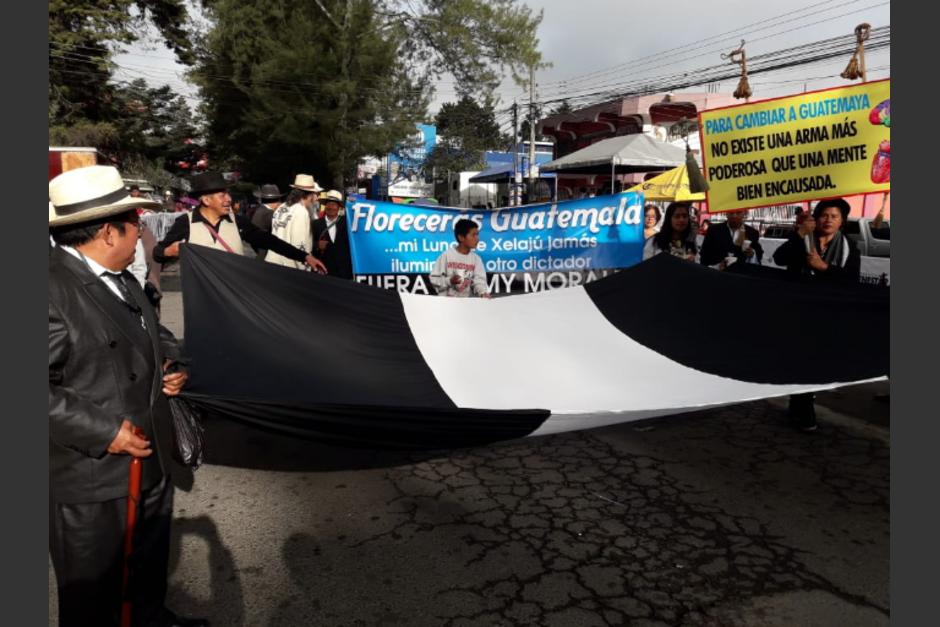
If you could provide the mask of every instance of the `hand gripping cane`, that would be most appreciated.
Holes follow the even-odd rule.
[[[129,475],[127,509],[126,515],[127,519],[124,540],[124,554],[122,590],[121,627],[130,627],[132,605],[129,595],[128,587],[130,574],[130,559],[133,552],[133,540],[136,523],[141,492],[142,462],[140,458],[132,457],[129,467]],[[145,437],[143,430],[136,426],[132,428],[137,437]]]

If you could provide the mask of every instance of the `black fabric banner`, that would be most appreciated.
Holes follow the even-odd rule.
[[[492,411],[457,408],[441,388],[416,346],[397,293],[331,277],[306,273],[199,246],[185,245],[181,247],[181,276],[184,304],[185,345],[191,371],[184,396],[207,410],[262,427],[311,438],[360,446],[434,448],[467,446],[524,436],[536,429],[549,416],[548,410]]]
[[[673,360],[697,370],[742,381],[777,384],[846,382],[888,376],[890,344],[889,331],[890,307],[888,288],[857,284],[840,285],[792,279],[786,271],[761,267],[721,272],[666,255],[657,255],[648,261],[584,287],[605,317],[626,335]],[[638,297],[629,306],[624,299],[626,293]]]
[[[762,271],[756,276],[717,271],[663,255],[580,288],[477,302],[400,294],[346,280],[306,273],[198,246],[185,245],[180,249],[186,350],[191,362],[185,397],[213,413],[264,428],[342,444],[374,447],[449,448],[639,419],[711,406],[822,389],[887,376],[889,360],[889,300],[887,287],[820,285],[786,280],[786,273]]]

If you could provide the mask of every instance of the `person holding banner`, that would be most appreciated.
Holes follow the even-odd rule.
[[[468,297],[475,295],[485,298],[491,298],[482,259],[474,251],[479,242],[479,226],[469,219],[461,219],[456,222],[454,232],[458,247],[445,250],[437,259],[430,275],[430,280],[438,294],[450,297]]]
[[[345,216],[339,215],[344,201],[342,193],[336,190],[330,190],[320,197],[326,214],[313,222],[314,253],[325,265],[330,275],[341,278],[352,279],[353,275],[349,239]]]
[[[759,242],[760,233],[755,229],[744,223],[746,211],[733,211],[728,213],[726,222],[710,228],[704,237],[700,255],[701,264],[723,270],[732,263],[739,261],[744,263],[751,262],[761,263],[763,255],[763,249]]]
[[[811,276],[820,281],[850,283],[858,283],[860,275],[861,256],[855,242],[843,234],[842,230],[848,219],[850,208],[848,202],[841,198],[834,198],[820,201],[814,209],[811,216],[807,216],[800,224],[797,232],[791,235],[789,239],[775,251],[773,257],[776,264],[787,269],[791,274],[801,276]]]
[[[129,493],[129,459],[141,458],[141,486],[131,558],[132,574],[125,599],[131,601],[133,624],[151,627],[207,626],[206,619],[181,618],[165,607],[174,487],[186,488],[192,485],[192,471],[174,461],[171,412],[168,397],[179,395],[189,376],[179,369],[182,351],[173,335],[161,325],[142,289],[128,271],[141,230],[137,207],[158,207],[158,202],[127,195],[120,172],[114,167],[95,165],[68,171],[49,181],[49,230],[57,245],[50,253],[48,274],[49,382],[49,550],[58,587],[59,625],[116,626],[122,605],[123,540]]]
[[[181,241],[239,254],[244,254],[243,240],[255,248],[264,248],[311,267],[317,272],[326,273],[326,268],[307,251],[298,249],[281,239],[256,227],[245,216],[233,214],[231,207],[232,200],[227,190],[228,184],[220,172],[206,172],[191,177],[191,193],[199,198],[199,205],[190,213],[180,216],[173,224],[166,236],[153,250],[153,259],[160,263],[165,263],[179,256],[179,248]]]
[[[318,194],[322,190],[311,175],[298,174],[286,202],[277,209],[272,216],[272,234],[305,252],[311,254],[315,253],[311,222],[311,208],[316,203]],[[305,262],[270,250],[265,257],[266,262],[302,270],[306,269]]]
[[[860,281],[860,254],[854,242],[841,232],[851,210],[848,202],[841,198],[821,200],[814,209],[811,216],[807,216],[801,223],[798,230],[774,254],[774,260],[777,265],[786,267],[790,275],[806,277],[815,282],[852,284]],[[790,417],[801,431],[811,432],[818,429],[814,405],[814,393],[790,395],[788,410]]]
[[[667,253],[691,261],[695,261],[697,250],[695,239],[695,230],[692,229],[690,217],[690,203],[673,202],[668,205],[661,230],[653,236],[646,240],[643,253],[643,260],[648,259],[660,253]]]

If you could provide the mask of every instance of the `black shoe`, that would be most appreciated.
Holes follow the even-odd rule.
[[[805,432],[813,432],[818,430],[818,426],[815,422],[811,424],[805,424],[798,427],[800,431]]]

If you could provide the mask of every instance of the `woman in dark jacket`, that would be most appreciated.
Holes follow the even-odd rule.
[[[777,265],[786,267],[789,273],[799,276],[811,277],[813,282],[844,283],[858,283],[860,276],[860,254],[854,242],[843,234],[843,227],[848,218],[850,206],[843,198],[821,200],[815,207],[811,218],[806,219],[800,226],[799,230],[774,252],[774,260]],[[789,403],[789,414],[802,431],[816,431],[817,425],[814,404],[814,393],[791,395]]]
[[[774,252],[774,261],[779,266],[785,266],[789,272],[795,275],[810,276],[826,281],[857,283],[860,277],[860,254],[853,240],[845,236],[842,229],[847,220],[850,209],[849,205],[842,197],[820,201],[815,207],[811,218],[805,220],[800,226],[799,230]]]

